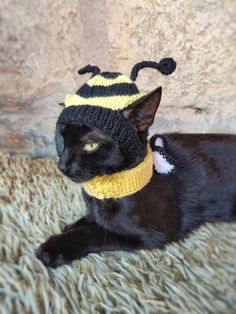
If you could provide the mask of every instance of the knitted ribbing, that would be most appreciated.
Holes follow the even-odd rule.
[[[130,156],[136,156],[144,149],[144,144],[140,140],[132,125],[128,124],[121,111],[117,110],[117,112],[107,108],[102,108],[95,106],[84,105],[82,106],[70,106],[64,109],[61,113],[58,119],[58,124],[75,123],[82,123],[89,126],[98,128],[102,130],[109,135],[116,141],[120,144],[122,150]]]
[[[96,177],[89,181],[84,183],[83,187],[87,194],[98,199],[119,198],[134,194],[140,190],[146,185],[147,185],[151,178],[153,173],[153,159],[152,154],[148,146],[146,158],[134,168],[127,170],[108,176],[100,176]]]

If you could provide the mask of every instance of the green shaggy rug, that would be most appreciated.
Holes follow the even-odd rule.
[[[203,226],[187,239],[177,244],[170,245],[163,250],[141,251],[133,253],[119,252],[96,254],[91,254],[86,258],[75,262],[70,266],[64,266],[55,270],[45,268],[40,261],[35,258],[34,251],[40,243],[53,233],[58,233],[64,225],[74,221],[83,215],[84,208],[79,187],[61,176],[57,170],[55,159],[38,159],[34,160],[26,156],[15,156],[0,154],[0,161],[0,282],[0,313],[34,313],[53,313],[57,314],[78,313],[188,313],[236,313],[236,224],[223,224]]]

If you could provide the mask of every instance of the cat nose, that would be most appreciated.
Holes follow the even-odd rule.
[[[71,177],[75,177],[80,175],[81,173],[80,169],[79,167],[72,164],[73,165],[68,166],[68,164],[60,160],[58,162],[58,167],[61,172],[66,175]]]
[[[79,164],[74,164],[72,163],[70,170],[70,174],[72,177],[76,177],[81,175],[81,170],[79,166],[77,165]]]
[[[58,167],[61,172],[65,174],[67,171],[67,167],[65,163],[63,161],[59,160],[58,163]]]

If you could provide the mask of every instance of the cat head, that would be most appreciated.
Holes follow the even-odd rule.
[[[148,130],[152,124],[161,99],[161,86],[148,94],[144,95],[140,93],[134,81],[135,81],[140,70],[147,67],[156,69],[163,74],[168,75],[172,73],[176,67],[175,61],[171,58],[164,58],[159,63],[150,61],[143,61],[136,64],[133,68],[131,72],[130,78],[118,72],[101,72],[98,67],[89,65],[79,70],[79,74],[92,73],[92,75],[88,82],[81,86],[75,94],[66,96],[65,102],[65,106],[58,119],[56,131],[56,142],[59,158],[58,167],[63,173],[73,180],[79,182],[87,181],[96,176],[108,175],[128,169],[133,167],[143,160],[146,154]]]
[[[77,182],[84,182],[89,180],[96,176],[107,175],[134,167],[143,160],[146,154],[146,150],[148,131],[154,120],[155,114],[160,103],[162,90],[161,86],[150,93],[141,97],[128,106],[128,108],[119,111],[123,119],[127,125],[137,136],[140,142],[140,148],[137,154],[131,154],[120,144],[118,140],[100,128],[90,126],[80,122],[63,123],[59,120],[56,127],[56,135],[55,137],[58,155],[59,156],[58,167],[64,175]]]

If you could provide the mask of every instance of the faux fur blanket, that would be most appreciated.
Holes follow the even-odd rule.
[[[79,187],[60,175],[56,167],[56,159],[32,159],[26,156],[15,156],[0,154],[0,313],[34,313],[53,313],[57,314],[78,313],[188,313],[236,313],[236,224],[209,224],[202,227],[184,241],[167,246],[164,250],[138,251],[134,253],[120,252],[92,254],[82,260],[73,262],[72,266],[64,266],[54,270],[48,269],[35,257],[34,252],[38,245],[49,236],[60,231],[63,226],[78,219],[84,213],[84,206]]]

